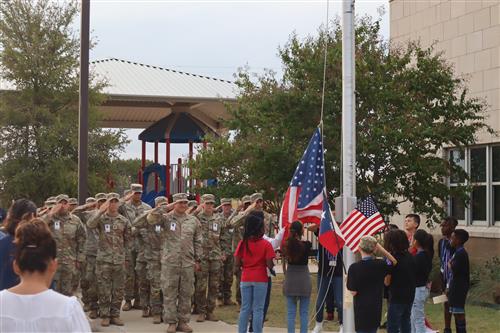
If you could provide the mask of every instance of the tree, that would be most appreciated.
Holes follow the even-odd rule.
[[[448,188],[443,180],[454,172],[466,177],[465,172],[458,166],[442,158],[442,152],[449,146],[462,147],[474,143],[476,133],[481,130],[492,130],[484,123],[486,106],[482,100],[469,97],[465,79],[456,75],[453,69],[433,47],[423,48],[418,43],[410,42],[402,49],[384,42],[380,33],[380,20],[373,21],[369,16],[356,21],[356,52],[357,172],[357,197],[373,195],[383,214],[390,215],[398,212],[398,205],[404,202],[412,202],[415,211],[435,220],[445,213],[442,203],[452,194],[465,199],[468,187]],[[272,71],[253,78],[245,68],[237,74],[237,83],[241,91],[236,106],[230,109],[232,117],[226,124],[230,130],[228,135],[211,139],[210,149],[201,153],[194,162],[195,178],[217,177],[218,181],[218,192],[228,195],[263,189],[266,197],[279,202],[313,131],[320,121],[320,115],[323,74],[324,40],[328,39],[325,105],[323,120],[327,184],[329,191],[340,192],[342,86],[341,27],[338,21],[334,21],[332,31],[319,30],[318,35],[301,39],[294,33],[279,53],[284,71],[280,79]]]
[[[77,190],[78,132],[78,94],[79,42],[71,28],[77,13],[76,2],[63,2],[16,0],[0,2],[0,62],[1,76],[15,86],[15,90],[4,91],[0,93],[0,183],[1,190],[0,199],[5,203],[14,198],[27,197],[41,204],[46,197],[60,193],[75,195]],[[104,84],[93,79],[90,91],[89,170],[89,188],[92,193],[106,189],[106,178],[112,161],[127,142],[123,132],[119,130],[105,130],[97,127],[98,115],[95,107],[104,101],[104,97],[100,92]]]

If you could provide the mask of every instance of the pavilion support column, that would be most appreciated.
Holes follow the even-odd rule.
[[[158,164],[158,141],[155,141],[154,144],[154,163],[157,164]],[[155,171],[155,192],[158,192],[158,175]]]
[[[171,168],[170,155],[170,140],[168,137],[166,140],[166,174],[165,191],[165,195],[168,199],[169,200],[171,194],[170,191]]]
[[[146,141],[144,140],[142,140],[142,144],[141,159],[141,178],[140,182],[144,187],[143,179],[143,175],[145,167],[146,159]]]
[[[193,192],[193,187],[192,170],[193,152],[193,141],[190,140],[189,143],[189,191],[192,192]]]
[[[180,158],[178,158],[177,175],[178,189],[178,193],[182,193],[183,192],[182,185],[182,159]]]

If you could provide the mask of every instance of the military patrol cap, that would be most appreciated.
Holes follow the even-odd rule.
[[[88,197],[86,200],[86,204],[93,203],[95,203],[97,200],[93,197]]]
[[[125,191],[124,189],[123,196],[127,196],[130,192],[131,194],[131,190],[130,189],[126,189]]]
[[[76,198],[70,198],[68,202],[70,205],[78,205],[78,202]]]
[[[168,204],[168,201],[166,197],[164,196],[159,196],[155,198],[155,206],[159,206],[161,205]]]
[[[56,197],[49,197],[45,202],[45,204],[46,206],[51,205],[55,205],[56,203]]]
[[[143,186],[141,184],[133,183],[135,184],[131,184],[130,190],[135,193],[142,193],[143,191]]]
[[[196,207],[198,204],[196,200],[189,200],[188,203],[188,207]]]
[[[373,253],[375,250],[377,244],[377,240],[372,236],[363,236],[360,241],[359,246],[360,249],[369,254]]]
[[[59,203],[64,200],[65,201],[69,203],[69,196],[65,194],[61,194],[56,197],[56,203]]]
[[[251,203],[251,199],[249,195],[244,195],[241,200],[244,203],[242,204]]]
[[[189,201],[187,195],[188,194],[182,193],[177,193],[172,196],[175,203],[180,202],[185,202],[187,203]]]
[[[111,201],[112,200],[116,199],[118,201],[120,199],[120,195],[117,193],[115,193],[111,192],[113,193],[108,193],[107,196],[107,200]]]
[[[230,198],[222,198],[220,201],[221,205],[231,204],[232,203],[232,199]]]
[[[203,195],[202,195],[201,199],[202,203],[215,203],[215,196],[212,194],[205,194]]]
[[[257,201],[259,200],[263,200],[263,198],[262,193],[257,192],[257,193],[252,194],[250,198],[251,198],[252,203]]]
[[[99,202],[99,201],[103,201],[107,200],[107,194],[105,193],[98,193],[95,195],[95,199]]]

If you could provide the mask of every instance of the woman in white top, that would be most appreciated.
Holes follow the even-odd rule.
[[[68,297],[49,289],[50,284],[57,269],[56,250],[56,244],[46,224],[40,218],[21,223],[16,229],[15,236],[16,250],[14,264],[14,270],[20,277],[20,284],[0,292],[0,332],[4,333],[17,332],[91,332],[90,327],[80,304],[75,297]]]

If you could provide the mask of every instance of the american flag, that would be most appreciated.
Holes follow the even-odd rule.
[[[345,245],[349,247],[355,253],[358,249],[359,243],[361,238],[366,235],[373,235],[378,231],[385,227],[384,219],[378,210],[374,202],[373,198],[370,196],[358,203],[357,208],[353,210],[341,225],[340,229],[345,238]]]
[[[280,215],[281,226],[285,228],[294,221],[299,220],[304,223],[320,223],[323,210],[323,192],[325,188],[324,161],[324,152],[321,133],[318,127],[314,133],[295,171],[285,196]]]

